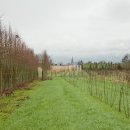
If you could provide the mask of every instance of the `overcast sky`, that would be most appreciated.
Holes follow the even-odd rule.
[[[0,0],[0,14],[3,15],[3,22],[6,24],[11,24],[14,30],[18,31],[26,42],[28,46],[34,49],[36,53],[41,53],[45,48],[55,61],[61,61],[70,60],[72,56],[76,60],[80,59],[97,61],[102,60],[107,60],[120,61],[123,55],[130,52],[130,0]]]

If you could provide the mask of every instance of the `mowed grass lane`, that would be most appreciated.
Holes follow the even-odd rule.
[[[108,106],[102,103],[85,92],[81,91],[81,89],[73,86],[61,78],[55,78],[54,80],[48,81],[39,82],[35,89],[34,89],[30,91],[30,99],[25,101],[22,106],[18,109],[12,114],[10,116],[6,121],[2,122],[0,122],[0,130],[130,130],[130,120],[125,118],[125,116],[115,111]]]

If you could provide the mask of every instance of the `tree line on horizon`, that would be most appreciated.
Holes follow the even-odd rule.
[[[122,62],[120,63],[106,62],[107,61],[93,62],[89,61],[89,62],[83,64],[83,70],[130,70],[130,54],[126,54],[122,59]]]

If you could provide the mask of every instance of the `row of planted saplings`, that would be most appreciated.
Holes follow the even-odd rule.
[[[108,104],[112,107],[116,108],[119,112],[124,112],[127,118],[128,117],[130,116],[130,95],[129,91],[130,76],[128,72],[118,71],[109,71],[103,70],[101,71],[88,71],[87,79],[87,83],[88,89],[91,95],[99,99],[107,104]]]
[[[120,112],[124,112],[127,118],[128,117],[130,116],[130,98],[129,89],[130,80],[130,76],[128,71],[112,70],[87,70],[87,72],[81,71],[80,73],[74,72],[76,73],[67,73],[64,75],[64,79],[75,86],[83,88],[83,90],[87,88],[87,89],[90,93],[92,97],[93,96],[108,104],[112,107],[113,107]],[[82,79],[82,84],[81,82]]]
[[[34,54],[33,50],[27,47],[24,42],[17,33],[12,32],[11,28],[7,29],[4,28],[0,22],[0,95],[2,95],[5,93],[10,94],[8,93],[12,93],[13,89],[17,86],[19,86],[25,83],[37,78],[37,77],[38,57]]]
[[[130,104],[129,101],[130,96],[129,93],[129,76],[126,72],[122,72],[118,71],[117,72],[113,71],[105,71],[101,70],[103,71],[90,71],[86,73],[82,72],[78,73],[78,75],[71,73],[71,76],[67,76],[63,78],[68,82],[72,84],[76,87],[80,87],[83,91],[86,90],[88,90],[92,96],[93,96],[99,99],[107,104],[108,104],[112,107],[116,108],[119,112],[124,112],[127,118],[128,116],[129,118],[129,111],[130,113],[129,104]]]

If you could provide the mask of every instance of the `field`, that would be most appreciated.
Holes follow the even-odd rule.
[[[71,0],[52,0],[28,1],[24,0],[20,1],[15,0],[11,1],[7,0],[1,0],[0,21],[0,130],[130,130],[130,55],[129,51],[130,45],[130,27],[129,17],[130,13],[130,5],[129,0],[122,0],[123,2],[117,0],[113,1],[107,0],[92,1],[88,0],[75,1]],[[7,23],[13,23],[14,27],[7,25]],[[17,30],[21,30],[23,32],[17,32]]]
[[[0,110],[0,130],[130,130],[130,120],[126,118],[124,114],[119,112],[112,108],[108,105],[102,102],[96,98],[90,95],[86,86],[82,79],[77,81],[76,85],[73,84],[73,77],[56,77],[52,80],[44,81],[40,81],[36,82],[30,90],[17,90],[14,95],[6,98],[1,98],[1,103],[4,102],[8,103],[8,107],[6,112]],[[22,97],[29,97],[24,100],[15,100],[18,99],[22,99]],[[15,107],[18,105],[19,103],[19,107]],[[11,100],[11,102],[8,101]],[[2,106],[5,107],[7,106]]]

